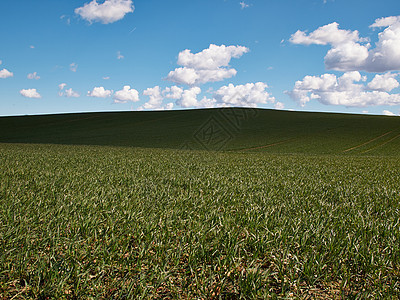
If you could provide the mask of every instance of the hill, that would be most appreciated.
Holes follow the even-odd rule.
[[[337,154],[398,155],[400,144],[400,118],[394,117],[345,114],[282,111],[262,109],[234,108],[223,108],[221,109],[208,109],[153,112],[121,112],[68,114],[10,117],[0,117],[0,143],[29,143],[83,145],[103,145],[154,148],[223,150],[232,151],[259,151],[276,153]]]

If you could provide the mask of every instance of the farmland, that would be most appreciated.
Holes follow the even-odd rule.
[[[5,299],[56,298],[134,299],[163,298],[177,299],[260,298],[394,298],[400,296],[400,203],[398,134],[400,126],[397,118],[262,111],[247,111],[235,131],[235,122],[224,123],[209,111],[110,115],[106,114],[0,118],[0,236],[0,295]],[[224,128],[212,144],[203,135],[210,129]]]
[[[346,150],[372,140],[372,142],[344,154],[399,156],[400,138],[400,118],[376,116],[280,111],[260,109],[225,108],[181,111],[149,112],[91,113],[13,117],[0,117],[0,143],[25,143],[48,144],[121,146],[146,148],[210,150],[238,151],[248,149],[271,153],[328,154],[341,154]],[[214,133],[214,141],[210,141],[208,137],[203,137],[202,133]]]

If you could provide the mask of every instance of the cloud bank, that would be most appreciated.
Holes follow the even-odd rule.
[[[389,73],[382,75],[377,74],[368,84],[363,84],[368,80],[357,71],[345,72],[341,77],[331,74],[324,74],[320,76],[306,76],[301,80],[296,82],[293,90],[286,92],[289,96],[303,106],[311,100],[316,100],[323,104],[330,105],[343,105],[349,107],[361,107],[383,105],[400,105],[400,94],[391,94],[390,92],[399,86],[399,82],[394,78],[398,75]]]
[[[290,42],[294,44],[309,45],[313,44],[320,45],[330,45],[331,49],[327,53],[325,57],[325,64],[327,69],[335,70],[344,72],[351,71],[381,72],[394,71],[400,70],[400,16],[392,16],[378,19],[369,27],[375,29],[386,28],[378,34],[378,41],[373,48],[369,42],[369,39],[360,37],[358,31],[345,30],[339,29],[339,24],[335,22],[321,27],[308,34],[304,31],[298,31],[291,36]]]
[[[274,103],[276,99],[267,92],[268,85],[262,82],[258,82],[256,83],[248,83],[244,85],[236,85],[231,84],[224,86],[213,92],[210,98],[204,97],[198,98],[202,91],[200,87],[191,87],[187,89],[184,89],[177,86],[168,87],[163,90],[158,86],[148,89],[143,92],[144,95],[149,96],[149,101],[139,108],[140,110],[147,109],[155,109],[160,110],[167,109],[167,106],[172,108],[173,103],[163,104],[164,99],[172,100],[170,99],[176,100],[175,102],[176,106],[184,108],[202,108],[225,107],[257,107],[258,104]],[[284,108],[283,104],[278,102],[277,104],[279,108]]]

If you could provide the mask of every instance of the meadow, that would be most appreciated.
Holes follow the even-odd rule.
[[[162,147],[163,140],[153,140],[160,147],[144,148],[131,146],[36,144],[30,139],[23,144],[4,142],[5,134],[0,135],[0,211],[0,299],[248,299],[345,298],[353,299],[376,298],[398,298],[400,294],[400,193],[399,177],[400,161],[397,149],[397,118],[372,117],[368,120],[352,118],[353,137],[345,125],[352,117],[319,114],[321,118],[335,119],[316,127],[311,121],[304,122],[301,138],[296,130],[301,122],[294,117],[292,129],[279,127],[282,135],[258,133],[250,130],[262,126],[243,122],[238,132],[230,131],[230,140],[221,135],[212,143],[197,131],[178,149],[171,149],[188,137],[183,133]],[[225,147],[221,151],[192,149],[194,142],[205,147]],[[247,121],[264,124],[259,115]],[[16,118],[0,119],[0,124],[15,122]],[[51,128],[41,136],[44,143]],[[328,131],[335,142],[325,138]],[[378,126],[367,128],[367,122]],[[310,133],[305,130],[307,126],[314,130]]]

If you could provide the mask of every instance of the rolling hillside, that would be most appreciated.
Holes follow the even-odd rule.
[[[228,151],[260,151],[274,153],[289,153],[359,155],[398,155],[400,147],[400,118],[394,117],[282,111],[261,109],[227,108],[223,109],[211,109],[156,112],[124,112],[65,114],[36,116],[0,117],[0,143],[24,143],[121,146],[155,148],[223,150]]]

